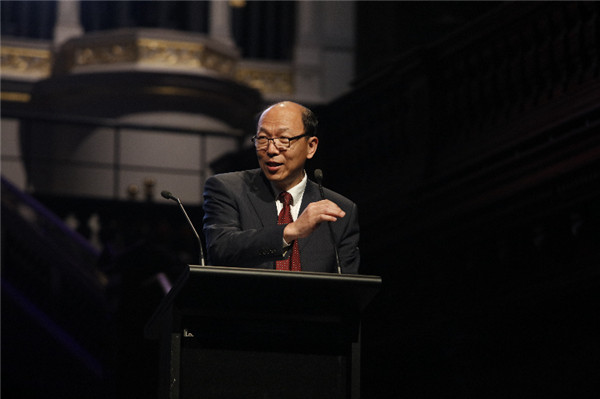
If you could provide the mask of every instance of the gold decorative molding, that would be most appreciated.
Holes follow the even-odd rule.
[[[1,48],[1,73],[3,78],[8,77],[24,80],[38,80],[48,78],[53,74],[60,75],[103,71],[149,69],[202,74],[234,80],[253,88],[268,96],[289,96],[295,94],[294,72],[291,64],[259,61],[241,60],[236,49],[200,35],[183,35],[176,32],[156,30],[120,30],[87,35],[67,41],[55,54],[50,48],[46,49],[36,48],[27,43],[4,44]],[[3,99],[24,102],[28,101],[22,94],[3,92]]]
[[[71,54],[67,54],[72,58],[66,60],[69,69],[85,66],[100,65],[136,62],[136,47],[131,43],[126,43],[118,44],[114,44],[100,45],[89,47],[74,48]]]
[[[246,0],[229,0],[229,6],[233,8],[244,8],[246,5]]]
[[[236,76],[236,80],[260,91],[264,94],[275,94],[290,95],[294,93],[294,82],[292,70],[289,68],[276,68],[265,66],[242,66],[237,67]]]
[[[110,35],[84,37],[69,42],[64,45],[57,56],[58,73],[72,73],[92,68],[96,70],[109,67],[122,66],[130,66],[153,67],[161,69],[173,69],[204,73],[208,72],[228,78],[233,78],[237,59],[237,53],[224,49],[210,40],[196,39],[187,41],[176,38],[172,40],[153,37],[156,33],[143,37],[143,33],[134,32],[123,32]]]
[[[10,75],[27,79],[36,78],[45,78],[51,75],[52,61],[52,52],[49,50],[24,47],[4,46],[0,46],[0,69],[2,76]]]
[[[31,97],[32,96],[28,93],[16,92],[0,92],[0,100],[3,101],[18,102],[25,103],[30,101]]]
[[[199,90],[192,88],[187,88],[171,86],[152,86],[145,89],[145,91],[149,93],[154,94],[165,96],[175,96],[198,97],[203,93]]]
[[[194,43],[153,39],[143,39],[138,39],[139,62],[147,64],[174,66],[188,68],[204,68],[215,72],[222,76],[232,77],[237,60],[233,57],[218,52],[201,43]]]

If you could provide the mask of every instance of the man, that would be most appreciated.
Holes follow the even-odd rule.
[[[260,116],[254,141],[260,169],[215,175],[206,181],[204,196],[204,232],[206,239],[209,264],[214,265],[322,272],[337,272],[334,245],[331,240],[326,221],[331,223],[338,250],[342,273],[357,274],[360,260],[358,247],[359,231],[356,205],[346,198],[328,189],[324,189],[325,200],[321,199],[318,185],[308,179],[304,167],[306,161],[314,157],[319,141],[316,135],[317,120],[309,109],[299,104],[285,101],[267,108]]]

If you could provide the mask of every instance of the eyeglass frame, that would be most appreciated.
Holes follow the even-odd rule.
[[[292,147],[291,146],[293,141],[299,139],[303,137],[310,137],[310,135],[306,133],[300,135],[292,137],[280,137],[270,138],[266,136],[253,136],[251,139],[254,144],[256,149],[260,149],[257,147],[257,141],[259,138],[263,138],[268,140],[266,145],[264,148],[259,148],[261,149],[266,149],[269,147],[269,143],[272,141],[275,147],[279,150],[287,150]],[[279,140],[280,139],[288,139],[289,141],[288,145],[287,147],[283,147],[281,148],[275,144],[275,140]]]

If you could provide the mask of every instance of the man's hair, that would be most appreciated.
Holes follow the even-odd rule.
[[[304,110],[302,114],[302,120],[304,127],[304,133],[309,136],[316,136],[318,121],[315,114],[308,108],[304,106]]]

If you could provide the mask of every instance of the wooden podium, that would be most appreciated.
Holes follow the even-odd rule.
[[[190,265],[176,282],[146,326],[145,333],[148,338],[161,339],[161,398],[262,398],[360,398],[360,314],[380,289],[381,278],[376,276],[349,275]]]

